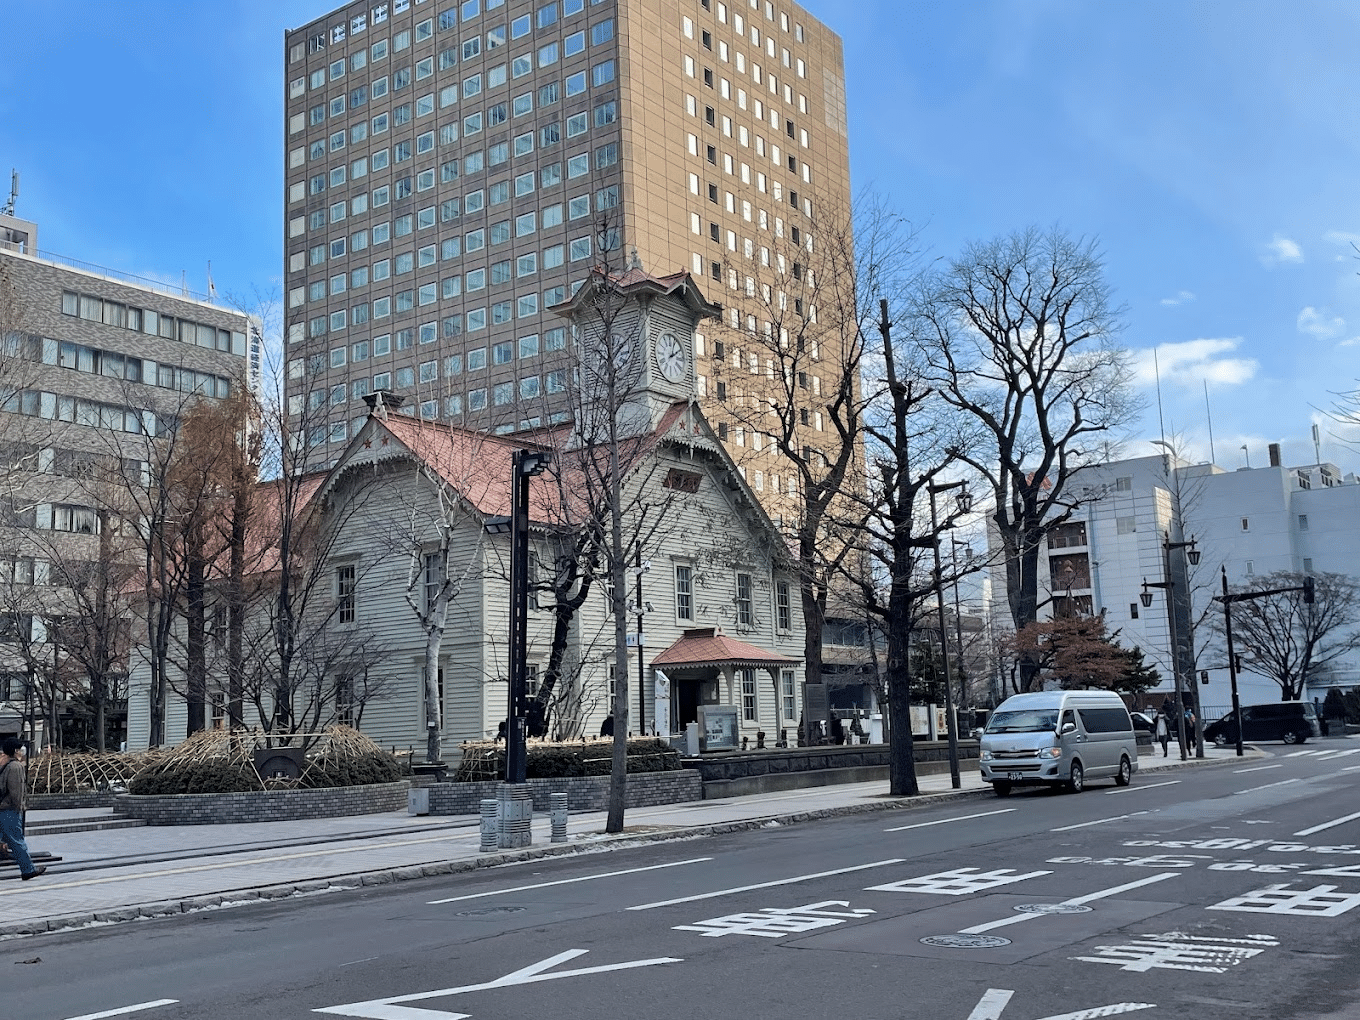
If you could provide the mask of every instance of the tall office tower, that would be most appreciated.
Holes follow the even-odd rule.
[[[91,668],[70,645],[86,641],[97,592],[91,566],[127,551],[133,531],[118,521],[120,505],[135,516],[138,503],[127,489],[149,479],[147,443],[196,400],[224,397],[247,377],[248,318],[164,285],[39,251],[36,224],[0,212],[0,544],[0,734],[14,735],[18,719],[34,720],[42,744],[44,714],[56,719],[62,706],[34,700],[33,684],[49,663],[60,662],[66,684]],[[62,620],[78,625],[60,638],[49,625]]]
[[[768,297],[739,265],[784,264],[783,251],[813,249],[818,218],[849,207],[849,175],[841,39],[787,0],[369,0],[344,6],[286,35],[286,373],[291,410],[308,416],[312,467],[331,462],[360,425],[371,390],[395,390],[424,416],[505,433],[563,421],[568,373],[566,323],[553,311],[596,266],[640,266],[658,277],[689,270],[711,300],[724,305],[723,330],[771,330]],[[780,492],[771,446],[738,425],[739,402],[764,385],[788,384],[769,359],[716,342],[717,327],[694,340],[697,397],[736,457]],[[799,374],[799,392],[812,402],[822,393],[815,364]],[[820,426],[821,414],[810,412],[804,425]]]

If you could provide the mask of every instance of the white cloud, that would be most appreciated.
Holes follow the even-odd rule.
[[[1199,386],[1206,382],[1219,385],[1239,385],[1253,378],[1258,366],[1254,359],[1220,356],[1235,351],[1241,342],[1241,338],[1203,338],[1185,342],[1161,344],[1154,348],[1134,352],[1133,363],[1135,382],[1141,385],[1152,386],[1159,375],[1164,385]]]
[[[1160,303],[1165,306],[1176,306],[1191,301],[1195,300],[1196,295],[1192,292],[1181,290],[1174,296],[1161,299]]]
[[[1329,316],[1327,312],[1318,310],[1308,305],[1298,315],[1296,324],[1299,331],[1321,340],[1333,339],[1342,335],[1346,329],[1346,322],[1342,317]]]
[[[1300,245],[1294,241],[1278,234],[1265,246],[1260,260],[1267,266],[1288,262],[1304,262],[1304,257]]]

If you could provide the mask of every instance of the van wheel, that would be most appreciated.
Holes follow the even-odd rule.
[[[1116,783],[1119,787],[1131,785],[1132,771],[1131,764],[1129,760],[1126,756],[1121,756],[1119,768],[1116,778]]]
[[[1084,771],[1082,766],[1079,761],[1073,761],[1070,771],[1070,775],[1067,784],[1067,789],[1073,793],[1080,793],[1084,788]]]
[[[1293,744],[1297,743],[1302,744],[1305,739],[1293,730],[1286,730],[1282,735],[1282,739],[1285,744]]]
[[[996,782],[993,784],[995,793],[997,797],[1008,797],[1012,791],[1012,785],[1008,782]]]
[[[1230,742],[1226,733],[1221,731],[1214,736],[1213,741],[1216,746],[1220,748],[1226,747]]]

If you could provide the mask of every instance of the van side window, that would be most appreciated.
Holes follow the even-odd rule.
[[[1088,733],[1119,732],[1131,729],[1131,722],[1126,711],[1118,708],[1080,708],[1079,712],[1084,726]]]

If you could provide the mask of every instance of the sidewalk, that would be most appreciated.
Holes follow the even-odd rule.
[[[551,844],[549,818],[536,816],[530,849],[481,853],[478,816],[417,817],[396,813],[249,825],[154,826],[40,834],[51,823],[78,823],[111,817],[110,809],[29,812],[30,849],[62,857],[40,880],[21,884],[14,870],[0,875],[0,939],[219,907],[261,899],[276,899],[458,872],[536,857],[584,852],[597,847],[713,834],[864,812],[907,809],[962,798],[992,796],[973,765],[963,767],[961,789],[951,790],[949,773],[920,777],[921,795],[913,798],[888,797],[885,782],[860,783],[629,810],[623,834],[604,834],[605,812],[580,812],[569,817],[567,844]],[[1181,768],[1266,757],[1254,748],[1241,760],[1229,749],[1207,748],[1204,762],[1143,754],[1135,784]]]

